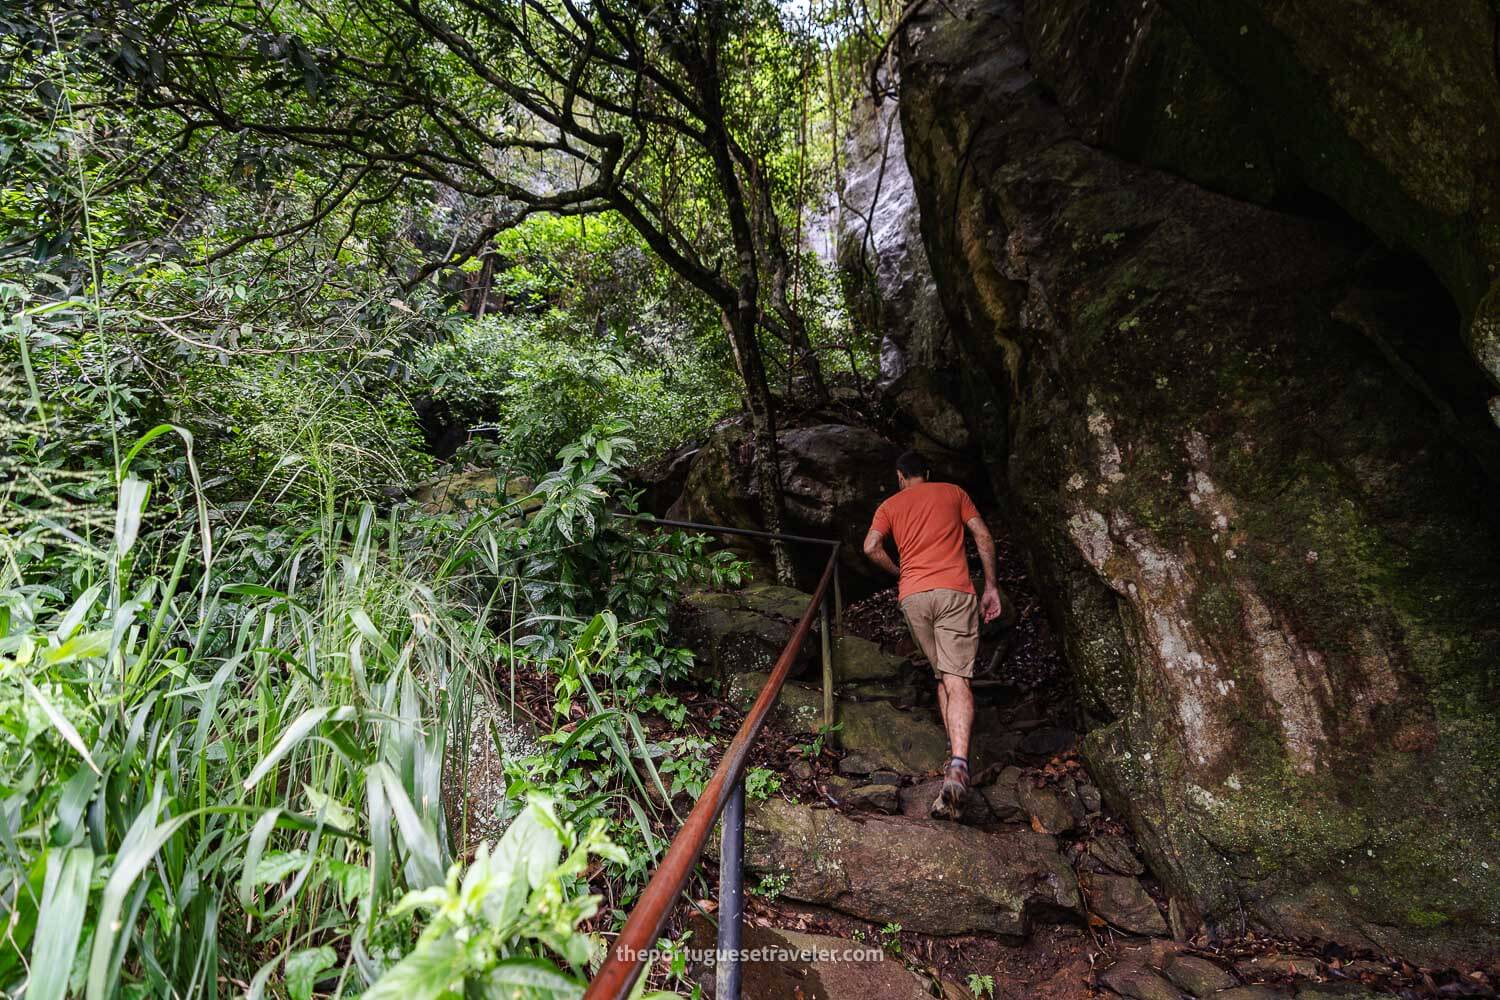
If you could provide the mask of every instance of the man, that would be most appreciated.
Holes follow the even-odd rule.
[[[939,683],[937,698],[953,754],[945,767],[943,786],[931,810],[934,816],[957,819],[969,785],[968,752],[974,712],[970,683],[978,650],[979,619],[989,622],[1001,613],[992,536],[967,493],[956,485],[930,482],[930,465],[918,452],[906,452],[896,462],[899,491],[878,507],[863,546],[868,559],[899,578],[899,601],[911,633],[932,666]],[[983,570],[984,588],[977,600],[964,551],[964,527],[974,535]],[[895,540],[900,567],[888,556],[883,544],[887,534]]]

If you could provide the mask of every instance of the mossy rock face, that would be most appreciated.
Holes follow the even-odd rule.
[[[1417,4],[1385,0],[1348,4],[1300,0],[1025,0],[1024,26],[1034,65],[1085,136],[1139,163],[1166,168],[1212,189],[1263,203],[1291,203],[1326,197],[1389,244],[1421,254],[1457,302],[1475,356],[1500,385],[1500,356],[1484,363],[1479,303],[1492,286],[1500,259],[1494,214],[1500,207],[1500,54],[1495,42],[1500,13],[1486,0]]]
[[[701,680],[722,682],[735,675],[752,672],[768,673],[794,634],[794,624],[781,615],[758,610],[756,606],[767,607],[776,599],[761,593],[751,598],[746,591],[730,592],[702,592],[686,595],[674,620],[674,631],[695,654],[694,675]],[[794,677],[811,672],[816,659],[814,643],[805,641],[792,668]]]
[[[942,724],[930,712],[902,711],[884,700],[864,703],[840,703],[837,722],[843,727],[838,734],[839,745],[846,751],[858,754],[879,766],[907,774],[922,774],[938,770],[947,762],[948,744]]]
[[[861,545],[877,506],[896,490],[894,464],[903,449],[870,429],[840,424],[820,424],[779,430],[777,436],[785,505],[784,532],[842,542],[840,561],[844,593],[850,600],[888,585],[891,581],[864,557]],[[762,528],[758,494],[751,468],[752,449],[748,433],[741,423],[727,423],[716,430],[696,455],[680,497],[668,512],[668,517],[734,527]],[[800,587],[811,590],[820,578],[829,554],[824,545],[794,544],[789,547]],[[768,543],[725,536],[727,540],[762,562],[770,560]]]
[[[854,684],[892,681],[899,677],[907,666],[908,661],[906,657],[884,652],[878,644],[856,636],[846,635],[833,638],[831,644],[831,654],[835,679],[841,684]]]
[[[676,631],[695,653],[695,673],[700,679],[722,681],[736,674],[770,671],[811,600],[810,594],[788,587],[759,584],[740,590],[725,592],[703,591],[686,595],[676,619]],[[878,644],[853,635],[831,637],[830,650],[835,682],[842,690],[857,686],[866,697],[878,692],[890,696],[906,689],[907,657],[884,652]],[[821,640],[816,623],[799,651],[793,674],[821,676]]]
[[[784,684],[777,701],[775,713],[781,722],[795,733],[815,733],[823,722],[823,703],[821,689],[807,684],[789,682]],[[734,674],[725,687],[725,700],[741,711],[748,711],[769,679],[769,673],[751,672]]]
[[[1090,146],[1033,74],[1018,0],[964,0],[915,15],[901,49],[903,121],[931,264],[973,379],[972,399],[988,398],[1007,437],[986,450],[1092,711],[1107,720],[1084,739],[1087,761],[1113,809],[1127,813],[1152,869],[1179,903],[1218,928],[1257,926],[1445,963],[1471,962],[1500,950],[1500,772],[1500,503],[1477,458],[1448,429],[1440,398],[1411,384],[1366,333],[1333,317],[1353,291],[1369,240],[1334,224],[1305,220],[1220,195]],[[1392,187],[1429,215],[1401,214],[1391,225],[1416,227],[1474,209],[1476,167],[1459,151],[1426,150]],[[1232,13],[1273,4],[1181,0],[1169,7],[1194,32],[1197,9],[1213,6],[1236,38]],[[1245,26],[1291,31],[1315,6],[1292,1]],[[1467,318],[1477,314],[1462,262],[1437,269]],[[1372,123],[1357,143],[1396,158],[1405,140]],[[1331,12],[1310,51],[1331,52],[1351,27]],[[1379,22],[1383,2],[1360,6]],[[1368,37],[1341,40],[1365,52]],[[1473,21],[1461,3],[1454,22]]]
[[[898,922],[906,930],[936,935],[988,932],[1016,939],[1025,938],[1035,920],[1076,918],[1081,905],[1077,879],[1052,838],[1013,826],[991,833],[950,822],[864,814],[856,818],[775,798],[749,806],[745,842],[745,866],[751,872],[784,879],[783,897],[829,907],[877,923]]]
[[[412,494],[413,499],[425,513],[434,514],[465,512],[516,504],[516,515],[530,512],[542,506],[542,498],[536,494],[536,485],[529,477],[518,476],[501,483],[493,470],[468,470],[448,474],[421,485]]]
[[[871,762],[874,766],[912,775],[937,772],[948,762],[949,748],[946,732],[935,710],[916,709],[904,710],[886,701],[861,702],[840,700],[836,709],[837,721],[842,727],[837,736],[838,746]],[[976,715],[969,756],[972,772],[1005,760],[1015,751],[1016,733],[1002,730],[991,712],[981,711]]]

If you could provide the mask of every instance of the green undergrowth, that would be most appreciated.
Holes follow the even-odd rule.
[[[736,580],[740,566],[706,554],[703,541],[610,517],[631,443],[614,431],[584,436],[528,499],[460,519],[422,517],[403,504],[383,510],[341,491],[310,451],[277,501],[219,506],[197,463],[193,434],[165,423],[129,439],[116,432],[141,416],[128,395],[106,391],[103,405],[40,393],[34,373],[87,346],[86,338],[41,337],[21,313],[6,316],[19,378],[5,377],[0,534],[0,913],[8,930],[0,951],[0,990],[38,1000],[66,997],[369,996],[579,996],[599,948],[601,889],[618,905],[639,887],[674,792],[697,793],[703,774],[664,763],[703,755],[687,735],[647,738],[643,715],[682,722],[685,710],[666,690],[689,663],[666,639],[665,614],[678,585]],[[555,689],[558,711],[539,758],[513,761],[504,838],[467,856],[444,764],[482,701],[496,702],[517,676],[542,674]]]

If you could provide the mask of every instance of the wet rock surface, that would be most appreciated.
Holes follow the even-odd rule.
[[[700,680],[725,681],[737,674],[767,673],[790,639],[807,601],[806,595],[801,595],[802,606],[792,607],[785,595],[798,593],[772,585],[727,593],[707,592],[686,595],[674,625],[681,639],[695,654],[694,675]],[[810,643],[799,652],[794,674],[805,674],[813,669],[814,654]]]
[[[842,541],[841,562],[850,599],[887,585],[889,581],[863,556],[861,544],[877,505],[895,491],[894,463],[902,450],[896,443],[867,428],[838,423],[824,423],[778,430],[779,465],[786,505],[783,532]],[[716,524],[759,527],[759,500],[750,470],[748,433],[743,423],[729,422],[716,429],[693,459],[680,496],[667,513],[670,518]],[[816,584],[827,558],[826,548],[804,545],[791,548],[800,586],[811,589]],[[733,540],[755,558],[768,559],[769,547],[757,541]]]
[[[1130,962],[1120,962],[1105,970],[1100,977],[1101,983],[1117,994],[1137,1000],[1183,1000],[1183,993],[1147,967]]]
[[[1029,818],[1033,829],[1040,833],[1061,834],[1073,829],[1076,821],[1076,798],[1071,789],[1052,786],[1038,786],[1023,780],[1018,784],[1017,797],[1019,805]]]
[[[863,96],[853,108],[845,151],[846,161],[838,251],[840,268],[855,287],[850,300],[855,313],[868,328],[881,331],[880,366],[881,380],[887,383],[900,379],[910,370],[927,371],[952,363],[952,340],[926,256],[896,100]]]
[[[1196,997],[1206,997],[1237,985],[1238,981],[1234,975],[1212,962],[1195,956],[1178,954],[1171,957],[1165,966],[1164,971],[1168,979],[1185,992]]]
[[[969,0],[915,14],[903,40],[901,114],[928,255],[961,354],[991,405],[976,437],[1032,557],[1092,725],[1083,746],[1107,805],[1126,813],[1150,864],[1176,902],[1181,931],[1236,933],[1248,926],[1449,963],[1475,962],[1498,950],[1500,897],[1500,847],[1471,835],[1500,810],[1500,792],[1482,749],[1500,740],[1500,691],[1487,678],[1500,653],[1500,515],[1480,462],[1433,398],[1337,307],[1371,279],[1366,263],[1383,253],[1368,235],[1324,218],[1301,218],[1224,195],[1100,150],[1033,74],[1049,57],[1039,33],[1083,31],[1082,4],[1056,4],[1057,27],[1015,0]],[[1249,38],[1272,22],[1296,32],[1317,20],[1335,38],[1347,23],[1313,17],[1310,5],[1242,3]],[[1424,161],[1442,176],[1469,176],[1465,150],[1441,165],[1407,150],[1396,175]],[[1234,19],[1201,3],[1163,4],[1199,28],[1212,16],[1235,33]],[[1297,60],[1331,52],[1327,38],[1298,35]],[[1461,313],[1483,315],[1477,296],[1457,296]],[[1363,149],[1402,147],[1371,132]],[[1462,281],[1463,264],[1443,278],[1452,292]],[[1086,101],[1056,82],[1068,107]]]
[[[1168,933],[1168,926],[1158,907],[1136,878],[1126,875],[1084,873],[1080,878],[1089,909],[1108,923],[1128,934],[1151,936],[1160,936]]]
[[[1183,997],[1225,989],[1254,989],[1285,997],[1315,989],[1330,997],[1403,981],[1390,963],[1362,959],[1322,962],[1317,952],[1251,943],[1221,949],[1180,918],[1176,899],[1163,908],[1159,885],[1145,869],[1127,830],[1118,822],[1070,745],[1052,756],[1025,753],[1023,736],[1041,731],[1070,732],[1060,721],[1070,711],[1065,693],[977,688],[984,737],[1009,747],[1005,760],[974,769],[975,782],[958,823],[929,819],[928,811],[941,783],[929,773],[883,762],[877,752],[835,749],[839,741],[829,739],[822,754],[808,755],[808,732],[782,704],[772,722],[794,736],[792,754],[780,764],[784,782],[773,801],[752,805],[751,830],[749,852],[762,852],[750,870],[751,903],[756,920],[789,930],[819,929],[842,941],[899,943],[886,932],[900,924],[907,949],[946,950],[942,974],[914,963],[933,995],[964,996],[961,980],[969,971],[995,970],[998,996],[1010,1000],[1073,1000],[1100,990],[1160,991],[1163,983]],[[895,678],[837,685],[840,709],[873,693],[883,718],[900,718],[911,731],[942,739],[930,682],[906,664]],[[1015,857],[1014,836],[1031,837],[1031,874],[994,875],[982,864],[972,890],[953,881],[971,878],[972,860],[987,850]],[[763,611],[772,617],[806,603],[796,590],[757,591],[710,602]],[[1024,786],[1073,821],[1060,837],[1037,835],[1020,796]],[[764,681],[764,674],[738,674],[724,688],[725,703],[743,709]],[[821,689],[794,681],[784,693],[810,717],[821,718]],[[1049,888],[1018,907],[1025,933],[1016,933],[1016,901],[1004,887],[1008,881],[1035,882],[1039,875]],[[979,922],[987,929],[954,931],[947,910],[990,914]],[[1071,871],[1078,908],[1059,905],[1053,881]],[[882,635],[887,653],[901,641],[887,631],[861,628],[863,638]],[[913,862],[914,852],[935,848],[943,863]],[[1065,957],[1092,938],[1094,960]],[[1115,959],[1139,970],[1102,977]],[[806,969],[782,970],[812,990]],[[1467,982],[1450,974],[1437,980],[1451,988]],[[1456,995],[1483,995],[1483,982],[1469,979],[1476,990]],[[859,989],[900,989],[870,981]],[[857,898],[874,898],[879,905],[859,906]]]
[[[989,832],[953,823],[872,816],[856,820],[831,810],[774,800],[752,806],[747,817],[746,864],[751,871],[787,878],[781,894],[793,900],[827,906],[875,922],[894,922],[919,933],[954,934],[984,931],[1012,938],[1025,938],[1034,921],[1064,918],[1077,912],[1081,902],[1074,872],[1059,855],[1055,840],[1015,827]]]
[[[896,786],[889,784],[873,784],[854,788],[847,795],[848,803],[855,808],[865,808],[888,814],[894,814],[902,811],[901,793]]]

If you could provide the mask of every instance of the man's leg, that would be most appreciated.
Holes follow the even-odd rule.
[[[939,686],[939,703],[953,756],[967,760],[974,715],[974,703],[969,679],[951,674],[943,674]]]

